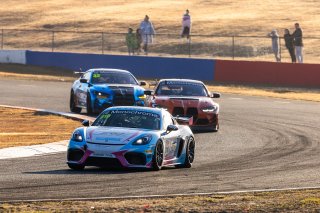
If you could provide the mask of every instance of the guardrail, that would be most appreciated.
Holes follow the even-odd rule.
[[[153,43],[149,45],[149,55],[154,56],[164,56],[223,59],[243,60],[264,61],[275,61],[271,46],[271,38],[264,36],[249,36],[227,35],[204,35],[192,34],[191,39],[182,38],[176,34],[156,34]],[[63,52],[89,53],[110,54],[124,55],[128,53],[125,40],[126,33],[115,33],[88,31],[69,31],[47,30],[2,29],[1,30],[0,40],[2,49],[10,50],[25,49],[40,51]],[[304,37],[304,62],[311,63],[319,63],[320,49],[320,38],[314,37]],[[283,38],[280,38],[280,56],[282,62],[291,62],[289,54],[285,47]],[[139,54],[144,55],[141,51]]]

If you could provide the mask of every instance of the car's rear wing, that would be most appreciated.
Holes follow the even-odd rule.
[[[184,117],[176,116],[174,117],[176,121],[180,124],[185,125],[193,125],[193,116],[189,117]]]
[[[85,73],[85,71],[82,71],[82,69],[80,67],[78,71],[74,71],[73,73],[79,75],[80,74],[81,75]]]

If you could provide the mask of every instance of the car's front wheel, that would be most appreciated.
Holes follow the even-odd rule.
[[[87,106],[86,104],[87,114],[89,115],[93,113],[91,102],[91,97],[89,91],[87,94],[87,102],[86,100],[87,104],[86,102]]]
[[[182,167],[186,168],[190,168],[191,167],[194,160],[195,154],[195,142],[193,137],[190,137],[188,141],[188,143],[186,147],[186,157],[184,162],[182,166]]]
[[[69,168],[74,170],[79,171],[84,170],[85,166],[83,165],[74,164],[70,164],[68,163]]]
[[[80,113],[82,109],[78,107],[76,107],[75,98],[74,99],[74,94],[73,89],[70,94],[70,111],[76,113]]]
[[[155,148],[152,162],[153,165],[152,166],[153,170],[158,171],[161,169],[163,161],[163,153],[164,153],[163,149],[163,145],[162,141],[158,141]]]

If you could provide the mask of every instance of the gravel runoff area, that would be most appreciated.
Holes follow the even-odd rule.
[[[68,119],[65,117],[54,115],[44,112],[39,112],[28,110],[0,107],[0,113],[1,117],[0,124],[0,149],[2,148],[18,146],[26,146],[38,144],[43,144],[47,143],[60,141],[69,139],[74,129],[81,126],[81,122],[72,119]]]

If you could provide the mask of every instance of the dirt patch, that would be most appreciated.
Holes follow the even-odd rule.
[[[80,122],[60,116],[47,114],[38,113],[33,111],[7,108],[0,107],[0,114],[1,118],[0,123],[0,148],[10,147],[17,146],[24,146],[38,144],[42,144],[64,140],[68,140],[72,133],[75,128],[81,126]]]
[[[31,202],[9,203],[4,203],[0,205],[0,210],[12,212],[18,211],[27,212],[46,212],[50,211],[59,212],[319,212],[320,208],[320,190],[297,190],[295,191],[263,192],[249,193],[225,194],[215,194],[208,196],[191,196],[183,197],[179,196],[162,198],[134,199],[110,199],[95,201],[71,201],[49,202]]]

